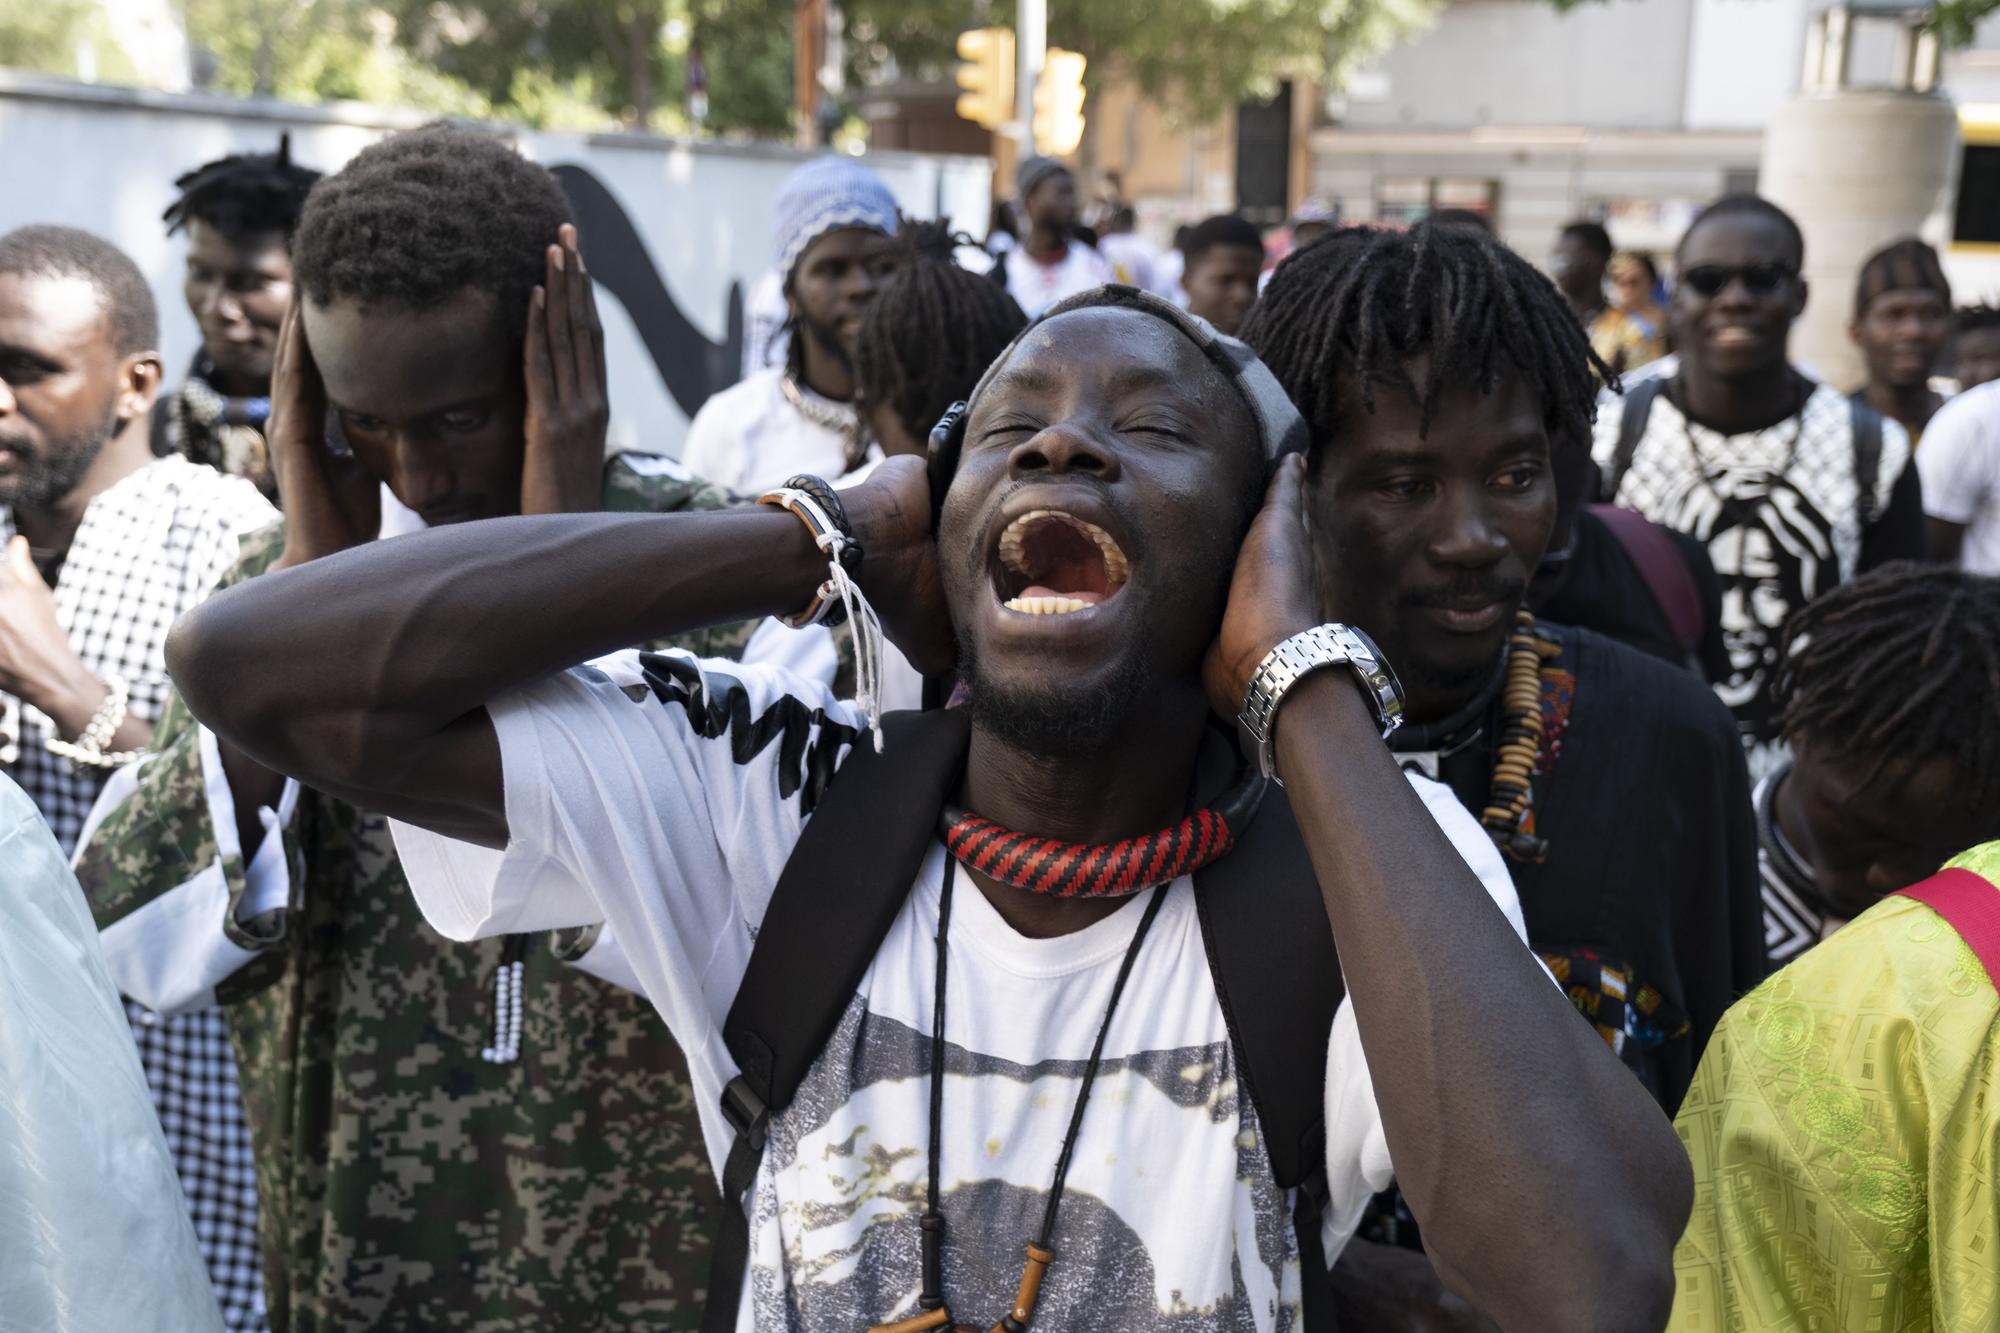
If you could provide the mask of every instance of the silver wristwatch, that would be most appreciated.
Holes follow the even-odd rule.
[[[1272,738],[1276,714],[1287,693],[1302,677],[1327,666],[1345,666],[1351,672],[1385,739],[1403,722],[1402,694],[1394,674],[1371,639],[1359,630],[1345,624],[1329,623],[1297,633],[1274,647],[1251,676],[1239,719],[1247,750],[1253,751],[1263,776],[1278,782]]]

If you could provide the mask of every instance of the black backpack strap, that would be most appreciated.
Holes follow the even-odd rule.
[[[1884,442],[1883,416],[1857,395],[1850,399],[1850,406],[1855,480],[1858,488],[1858,513],[1863,526],[1873,522],[1877,515],[1877,485]]]
[[[879,755],[864,737],[858,740],[822,794],[779,878],[757,934],[748,966],[723,1026],[723,1039],[742,1072],[724,1088],[721,1107],[736,1133],[722,1176],[723,1213],[711,1261],[703,1333],[734,1333],[749,1243],[746,1195],[761,1161],[770,1115],[785,1108],[844,1013],[921,867],[941,810],[962,770],[970,736],[965,710],[890,713],[883,719],[884,749]]]
[[[1337,952],[1313,867],[1283,791],[1272,784],[1233,850],[1195,877],[1196,904],[1212,977],[1236,1056],[1239,1081],[1255,1107],[1276,1184],[1297,1191],[1294,1221],[1301,1258],[1301,1286],[1305,1333],[1325,1333],[1335,1327],[1330,1281],[1321,1238],[1321,1216],[1328,1196],[1324,1104],[1329,1033],[1345,988]]]
[[[1666,388],[1666,377],[1656,375],[1634,384],[1621,399],[1619,434],[1613,458],[1604,480],[1604,501],[1615,504],[1618,489],[1632,461],[1644,432],[1654,401]]]

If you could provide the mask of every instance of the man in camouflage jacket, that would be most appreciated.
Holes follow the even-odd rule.
[[[647,1000],[620,985],[615,940],[544,933],[457,944],[434,933],[414,905],[383,818],[292,783],[279,803],[278,850],[290,888],[284,908],[238,921],[248,881],[231,808],[211,790],[214,742],[173,698],[156,734],[156,754],[118,778],[77,864],[122,987],[164,972],[139,1000],[168,1013],[219,1002],[229,1022],[253,1139],[271,1327],[296,1333],[384,1327],[523,1333],[546,1330],[697,1328],[716,1190],[703,1150],[683,1059]],[[605,469],[604,508],[656,512],[721,507],[730,497],[653,460],[621,454]],[[253,534],[220,589],[264,573],[284,548],[283,526]],[[683,646],[726,656],[749,636],[735,626]],[[519,1030],[510,1048],[500,1028],[518,993]]]
[[[332,795],[283,779],[197,725],[174,699],[155,733],[156,753],[115,777],[96,807],[77,861],[115,981],[132,1000],[160,1014],[223,1006],[252,1133],[268,1315],[277,1333],[372,1329],[515,1333],[697,1328],[714,1196],[682,1057],[649,1004],[626,986],[616,941],[597,932],[520,934],[464,945],[443,940],[416,911],[384,820]],[[251,538],[218,592],[408,526],[524,512],[704,510],[734,501],[662,458],[602,455],[606,421],[601,333],[581,258],[548,175],[483,134],[432,126],[374,146],[312,194],[294,248],[301,295],[280,338],[269,432],[287,516]],[[487,228],[555,238],[515,294],[462,247],[495,245],[436,223],[485,209]],[[696,636],[697,651],[728,654],[750,638],[747,626]],[[510,325],[503,315],[517,295],[529,316]],[[426,212],[395,215],[424,193]],[[325,443],[329,417],[344,448]]]

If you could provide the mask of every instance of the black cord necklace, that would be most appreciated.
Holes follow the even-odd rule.
[[[954,1325],[942,1292],[941,1251],[945,1223],[940,1210],[943,1090],[948,934],[957,860],[948,856],[941,890],[936,945],[934,1014],[930,1068],[930,1115],[926,1207],[921,1219],[921,1282],[918,1302],[920,1313],[902,1321],[872,1326],[868,1333],[921,1333]],[[1109,1027],[1139,952],[1161,908],[1168,885],[1155,887],[1122,961],[1105,1013],[1083,1075],[1056,1165],[1039,1234],[1026,1245],[1027,1258],[1012,1309],[995,1324],[991,1333],[1026,1333],[1046,1270],[1055,1258],[1052,1241],[1067,1174],[1087,1104],[1100,1065]]]

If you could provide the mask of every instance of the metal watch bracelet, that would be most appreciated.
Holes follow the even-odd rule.
[[[1363,632],[1345,624],[1328,623],[1302,631],[1275,645],[1252,674],[1238,721],[1247,751],[1253,753],[1262,775],[1283,785],[1276,771],[1274,739],[1276,714],[1292,688],[1307,675],[1326,667],[1345,666],[1351,673],[1385,740],[1402,723],[1403,703],[1399,682],[1373,641]]]

